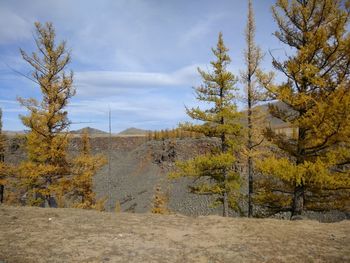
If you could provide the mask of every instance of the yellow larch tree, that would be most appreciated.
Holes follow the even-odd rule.
[[[228,54],[228,50],[224,44],[222,33],[220,32],[216,48],[211,49],[217,60],[210,62],[213,68],[213,72],[206,72],[200,69],[198,69],[204,83],[195,89],[198,101],[205,102],[209,106],[203,109],[198,108],[186,108],[187,113],[191,118],[200,122],[200,124],[186,124],[182,125],[182,129],[192,132],[199,133],[211,138],[216,138],[220,141],[219,146],[212,150],[212,152],[205,155],[200,155],[188,161],[182,162],[177,162],[178,171],[172,174],[171,177],[179,177],[188,176],[205,180],[199,180],[199,184],[191,188],[194,193],[200,194],[213,195],[217,197],[215,204],[223,205],[223,216],[228,216],[230,203],[232,207],[236,205],[236,197],[240,184],[240,177],[238,173],[235,169],[236,158],[235,153],[241,133],[242,127],[239,123],[240,115],[234,102],[237,90],[235,86],[237,79],[227,68],[231,60]]]
[[[5,136],[2,131],[2,110],[0,107],[0,203],[3,203],[4,199],[4,194],[6,182],[7,176],[8,178],[10,168],[5,163],[5,154],[6,144],[6,140]]]
[[[71,59],[70,53],[67,49],[64,41],[56,45],[55,40],[56,35],[52,23],[47,23],[44,25],[38,22],[34,24],[36,29],[35,36],[35,41],[38,52],[34,52],[30,55],[21,49],[22,58],[33,68],[31,79],[37,84],[40,89],[42,97],[42,101],[32,98],[26,99],[18,98],[21,105],[27,108],[29,114],[21,117],[23,124],[29,128],[29,132],[26,136],[27,140],[27,146],[28,160],[23,162],[20,166],[19,170],[22,186],[26,188],[28,192],[27,197],[33,196],[31,204],[42,204],[45,200],[49,206],[53,206],[53,196],[58,188],[60,180],[69,174],[69,166],[67,160],[67,148],[69,136],[67,130],[69,126],[69,122],[65,108],[70,99],[75,93],[73,86],[73,72],[67,74],[65,70]]]
[[[283,121],[298,132],[295,136],[288,136],[276,132],[272,129],[267,130],[266,135],[283,153],[268,157],[259,164],[260,170],[278,180],[275,189],[270,189],[270,201],[282,201],[284,208],[290,209],[293,216],[301,214],[307,209],[315,209],[319,210],[343,208],[349,205],[350,174],[349,169],[350,157],[350,35],[347,30],[350,14],[350,1],[330,0],[278,0],[273,9],[273,16],[279,28],[275,35],[280,41],[288,46],[292,52],[287,57],[286,61],[280,61],[273,57],[273,67],[285,77],[286,81],[279,85],[273,84],[268,76],[262,76],[261,80],[267,90],[270,97],[282,103],[270,104],[270,113],[275,117]],[[284,182],[288,191],[280,191],[278,182]],[[289,191],[293,195],[291,199],[285,198]]]
[[[168,195],[162,191],[162,189],[160,185],[157,185],[155,189],[155,192],[153,201],[152,208],[151,212],[155,214],[169,214],[169,211],[167,206],[168,204]]]
[[[253,217],[253,196],[254,176],[254,159],[258,156],[259,152],[258,150],[264,140],[263,131],[264,127],[266,127],[266,114],[258,107],[258,103],[263,99],[263,93],[257,79],[258,73],[261,71],[260,66],[263,56],[262,52],[255,42],[255,33],[256,29],[254,15],[252,0],[248,0],[248,19],[245,32],[246,42],[246,48],[244,54],[246,69],[241,75],[241,79],[245,85],[245,89],[246,95],[243,101],[247,104],[246,117],[247,128],[246,132],[247,138],[247,143],[246,147],[247,165],[246,165],[248,181],[248,217]]]
[[[90,141],[89,135],[85,132],[81,137],[81,150],[79,155],[73,159],[71,172],[72,174],[72,179],[69,181],[67,181],[67,186],[64,192],[68,192],[71,197],[80,199],[75,203],[75,207],[88,209],[93,208],[98,208],[95,206],[99,203],[96,199],[96,195],[93,189],[93,178],[98,170],[106,164],[107,162],[106,158],[100,154],[93,155],[91,152]]]

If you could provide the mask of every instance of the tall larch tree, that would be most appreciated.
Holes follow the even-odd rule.
[[[257,84],[256,73],[258,72],[263,56],[261,49],[255,44],[255,31],[256,29],[254,15],[252,0],[248,0],[248,19],[245,32],[246,42],[246,48],[244,54],[246,69],[242,74],[242,78],[243,82],[246,86],[246,93],[247,117],[247,163],[248,185],[248,217],[253,217],[253,203],[254,163],[253,161],[256,154],[256,148],[263,142],[262,123],[264,116],[259,109],[255,107],[262,98],[262,93]]]
[[[220,141],[220,146],[213,149],[211,153],[198,156],[191,160],[177,163],[178,171],[171,175],[173,177],[189,176],[203,179],[201,183],[195,185],[192,189],[193,193],[202,194],[214,195],[218,197],[216,202],[223,205],[223,216],[228,216],[229,212],[229,202],[234,203],[233,197],[240,185],[240,177],[238,173],[234,168],[236,160],[234,152],[238,143],[237,139],[241,134],[241,126],[238,120],[240,116],[233,101],[237,90],[235,86],[237,80],[235,76],[226,69],[231,61],[227,49],[224,44],[222,34],[220,32],[217,45],[212,51],[217,60],[210,62],[213,68],[213,72],[206,72],[198,68],[198,70],[203,80],[203,84],[195,89],[198,101],[207,103],[208,107],[202,109],[198,108],[186,108],[187,114],[193,119],[200,122],[202,124],[188,124],[182,125],[182,128],[188,131],[199,133],[211,138],[218,138]]]
[[[79,155],[73,159],[72,163],[72,167],[71,171],[73,176],[71,180],[70,179],[66,180],[66,188],[63,192],[69,193],[70,196],[74,198],[78,198],[78,204],[76,201],[74,206],[79,208],[83,208],[87,209],[96,208],[97,201],[95,192],[93,190],[93,179],[97,171],[108,162],[105,157],[99,154],[95,155],[91,153],[90,139],[88,134],[84,133],[81,137],[81,150]]]
[[[25,51],[20,50],[23,58],[33,69],[31,79],[37,84],[40,89],[42,97],[42,101],[32,98],[26,99],[18,98],[21,105],[27,108],[29,114],[21,117],[23,124],[30,129],[27,135],[27,143],[28,161],[22,163],[20,169],[20,173],[23,185],[28,189],[28,193],[34,196],[32,204],[39,204],[46,200],[49,206],[53,206],[52,197],[56,191],[61,178],[69,174],[67,162],[68,128],[70,123],[67,117],[67,111],[64,110],[69,100],[75,93],[73,86],[73,72],[66,73],[66,69],[71,59],[70,52],[67,50],[65,41],[55,44],[56,33],[52,23],[47,23],[44,25],[38,22],[34,24],[36,29],[35,36],[35,41],[38,52],[34,52],[29,56]]]
[[[278,100],[283,103],[270,105],[270,113],[297,130],[296,136],[288,136],[276,133],[271,129],[267,131],[268,138],[282,151],[284,155],[269,157],[259,165],[263,173],[271,175],[289,184],[292,195],[291,204],[285,204],[291,208],[292,216],[302,214],[305,209],[331,209],[349,206],[350,172],[349,173],[350,156],[350,36],[347,30],[350,11],[350,2],[337,0],[278,0],[272,10],[274,18],[279,28],[275,35],[280,41],[288,46],[291,51],[284,62],[273,58],[273,67],[285,77],[286,81],[279,85],[275,85],[266,78],[261,79],[272,99]],[[337,191],[341,191],[343,199],[335,199]],[[325,201],[324,196],[333,196]]]

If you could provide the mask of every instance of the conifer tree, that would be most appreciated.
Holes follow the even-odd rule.
[[[2,203],[4,199],[4,193],[5,189],[6,179],[8,172],[8,168],[4,161],[5,154],[6,140],[6,139],[3,133],[2,132],[2,110],[0,107],[0,203]]]
[[[52,196],[58,188],[60,179],[69,174],[67,161],[66,150],[68,143],[68,131],[69,123],[65,109],[69,100],[75,93],[73,86],[73,72],[67,74],[65,70],[71,59],[69,52],[64,41],[56,45],[55,40],[56,34],[53,26],[50,22],[43,25],[38,22],[34,24],[36,29],[35,41],[38,52],[34,52],[30,55],[21,49],[22,58],[33,68],[31,79],[39,86],[42,96],[42,101],[32,98],[26,99],[18,98],[21,105],[27,108],[29,114],[21,117],[23,124],[30,129],[27,135],[27,143],[28,161],[22,163],[20,170],[23,185],[34,195],[34,204],[39,204],[46,200],[51,207],[52,205]]]
[[[271,98],[283,103],[270,105],[270,113],[275,117],[289,124],[291,128],[295,128],[298,132],[294,138],[275,133],[272,129],[268,130],[266,135],[278,148],[282,150],[284,155],[269,157],[260,164],[261,171],[285,182],[292,193],[292,201],[284,204],[292,209],[292,216],[301,214],[305,208],[316,209],[332,209],[349,205],[350,174],[349,170],[350,154],[350,36],[347,30],[350,11],[350,1],[330,0],[298,0],[294,1],[278,0],[273,9],[273,16],[280,30],[274,34],[279,40],[293,50],[284,62],[273,58],[273,65],[287,80],[279,85],[275,85],[265,76],[261,79]],[[324,197],[342,189],[343,200],[328,199],[328,206]],[[317,197],[314,203],[312,197]]]
[[[226,69],[231,61],[224,43],[222,35],[220,32],[217,45],[212,51],[217,60],[210,62],[213,68],[213,72],[206,72],[198,68],[198,70],[203,80],[203,84],[195,89],[197,100],[208,103],[209,107],[204,109],[196,108],[186,108],[187,114],[193,119],[202,122],[202,124],[186,124],[181,127],[188,131],[203,134],[208,137],[217,138],[220,140],[220,146],[212,150],[211,154],[202,155],[198,156],[191,160],[177,163],[178,171],[171,175],[173,177],[190,176],[204,179],[208,179],[192,188],[194,193],[203,194],[209,194],[217,196],[217,202],[223,205],[223,215],[228,217],[229,209],[229,201],[233,206],[234,200],[232,200],[234,191],[239,187],[239,175],[234,169],[234,165],[236,161],[234,151],[237,144],[237,138],[241,132],[241,126],[237,121],[240,116],[237,111],[236,105],[233,102],[237,89],[235,86],[237,80],[235,76]]]
[[[246,66],[247,67],[245,71],[242,75],[243,82],[246,86],[247,119],[247,155],[248,191],[248,217],[253,216],[253,176],[254,172],[253,167],[254,167],[253,158],[256,153],[256,147],[260,145],[263,140],[262,129],[262,122],[264,119],[262,114],[256,106],[259,101],[261,101],[261,94],[262,94],[257,85],[256,76],[263,56],[260,48],[255,44],[255,24],[252,0],[248,0],[248,18],[245,35],[246,37],[246,49],[244,54]]]
[[[81,152],[72,162],[72,170],[71,170],[73,177],[71,180],[67,180],[67,189],[63,192],[68,192],[71,196],[80,198],[80,202],[74,206],[81,208],[94,208],[97,202],[96,200],[96,196],[93,190],[93,178],[97,171],[108,162],[105,157],[101,155],[93,155],[91,152],[90,139],[86,131],[81,138]]]
[[[168,214],[169,212],[167,206],[168,201],[168,197],[167,194],[163,193],[160,185],[157,185],[155,191],[153,202],[153,206],[151,212],[155,214]]]

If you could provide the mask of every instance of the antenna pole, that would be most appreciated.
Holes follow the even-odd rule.
[[[111,110],[109,106],[109,129],[108,146],[108,203],[107,207],[108,211],[111,211],[112,207],[111,206],[111,187],[112,189],[111,185],[112,181],[111,174]]]

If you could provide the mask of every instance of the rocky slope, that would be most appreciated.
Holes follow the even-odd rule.
[[[221,215],[221,207],[212,208],[212,199],[207,196],[199,196],[189,192],[188,186],[192,184],[193,179],[185,178],[177,180],[170,180],[167,175],[174,168],[176,160],[186,160],[198,154],[207,152],[216,141],[202,138],[198,139],[187,139],[147,141],[146,137],[134,136],[136,137],[126,137],[114,136],[111,141],[111,172],[110,177],[108,171],[108,165],[104,166],[98,173],[95,178],[94,183],[95,190],[99,198],[107,198],[106,209],[113,212],[117,202],[121,207],[121,211],[141,213],[150,212],[152,208],[156,188],[160,188],[162,193],[168,197],[168,207],[171,213],[178,213],[192,216],[213,214],[217,215]],[[5,162],[17,163],[26,157],[24,150],[24,140],[14,137],[10,139],[5,157]],[[349,218],[349,213],[330,212],[328,213],[312,213],[310,212],[306,215],[310,218],[314,218],[325,222],[338,221]],[[91,139],[91,144],[93,152],[108,155],[108,147],[109,137],[98,136]],[[80,138],[75,137],[71,140],[69,151],[71,155],[77,154],[80,146]],[[289,214],[279,214],[277,218],[289,218]],[[243,183],[242,192],[246,192],[246,183]],[[243,213],[246,208],[246,204],[242,203]],[[238,214],[231,211],[232,216]]]
[[[151,211],[156,187],[160,187],[163,194],[169,197],[168,207],[171,212],[189,215],[221,214],[221,208],[211,208],[211,197],[199,196],[189,193],[188,186],[194,180],[190,179],[170,180],[167,175],[173,168],[177,159],[187,159],[209,150],[214,141],[203,139],[194,139],[147,141],[145,137],[112,137],[111,144],[111,173],[109,177],[108,172],[108,165],[104,166],[95,177],[94,183],[96,193],[99,198],[108,198],[106,205],[107,211],[113,211],[117,202],[120,203],[122,211],[135,212],[147,212]],[[24,139],[15,138],[11,138],[5,156],[5,161],[11,163],[17,163],[26,158],[24,150]],[[93,152],[108,155],[108,137],[100,136],[102,137],[95,137],[91,140],[91,144]],[[71,140],[69,151],[71,155],[77,154],[80,146],[80,138],[75,137]]]

